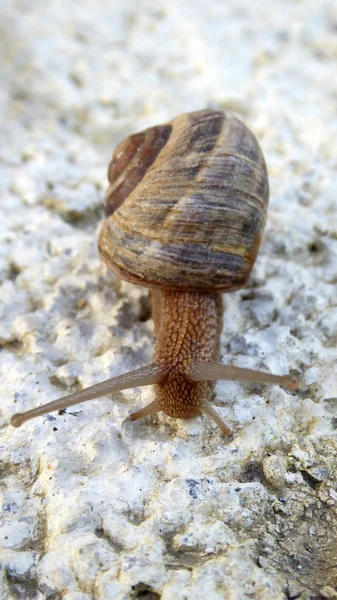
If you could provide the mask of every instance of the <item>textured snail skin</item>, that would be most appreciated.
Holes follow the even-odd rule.
[[[100,230],[98,246],[101,255],[110,269],[123,279],[149,287],[163,287],[177,290],[232,291],[240,288],[246,283],[256,258],[265,222],[268,199],[268,178],[264,158],[255,137],[242,122],[235,117],[222,111],[203,110],[179,116],[168,123],[131,136],[119,144],[114,153],[108,172],[110,184],[106,197],[106,218]]]
[[[106,196],[106,218],[101,227],[98,245],[100,253],[110,269],[123,279],[152,288],[152,311],[156,335],[153,363],[110,379],[23,413],[14,414],[10,422],[16,428],[31,418],[118,391],[138,386],[155,385],[155,400],[129,417],[131,421],[162,411],[172,417],[189,418],[201,413],[209,416],[227,436],[231,432],[209,402],[217,380],[237,380],[280,385],[294,391],[299,385],[298,379],[218,363],[222,317],[222,299],[219,291],[232,291],[244,286],[254,263],[265,222],[268,197],[268,182],[265,162],[255,137],[238,119],[221,111],[204,110],[180,116],[167,123],[130,136],[117,146],[108,170],[109,186]]]
[[[161,294],[161,311],[160,322],[155,325],[158,330],[154,354],[154,361],[166,372],[166,377],[162,383],[155,385],[156,398],[161,410],[172,417],[192,417],[199,413],[202,405],[210,399],[215,383],[207,381],[197,382],[192,381],[189,376],[189,370],[192,362],[198,361],[203,362],[219,361],[220,342],[220,334],[222,327],[222,299],[219,293],[185,292],[166,291]]]

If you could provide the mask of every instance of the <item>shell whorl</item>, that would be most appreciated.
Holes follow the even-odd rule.
[[[106,218],[99,233],[99,250],[107,265],[120,277],[141,285],[174,289],[192,289],[208,291],[230,291],[242,287],[246,282],[255,260],[265,222],[268,199],[268,178],[264,158],[255,137],[242,122],[233,116],[222,111],[203,110],[179,116],[166,124],[150,128],[121,142],[115,151],[109,169],[109,187],[106,197]]]
[[[171,132],[171,125],[159,125],[148,129],[142,132],[130,136],[118,144],[113,154],[113,156],[108,168],[108,179],[110,184],[106,193],[105,202],[105,214],[107,217],[114,213],[140,182],[166,143]]]

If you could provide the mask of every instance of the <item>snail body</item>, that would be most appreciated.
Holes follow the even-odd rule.
[[[189,418],[204,413],[213,419],[227,436],[230,430],[211,406],[210,401],[216,381],[232,379],[282,385],[290,389],[298,388],[298,381],[290,376],[281,376],[219,364],[220,336],[222,325],[222,301],[220,292],[234,291],[245,285],[255,261],[265,223],[269,191],[266,165],[256,138],[243,123],[233,116],[222,111],[204,110],[178,116],[169,122],[130,136],[117,146],[108,169],[109,185],[106,196],[106,217],[99,232],[98,249],[107,266],[122,279],[151,288],[156,341],[153,364],[111,379],[24,413],[14,415],[10,421],[17,427],[30,418],[117,391],[133,387],[154,384],[156,396],[154,402],[129,416],[133,420],[161,411],[172,417]]]
[[[167,373],[165,380],[160,384],[155,385],[156,401],[164,412],[172,417],[193,417],[198,413],[205,399],[209,399],[214,387],[214,382],[204,381],[196,382],[191,379],[189,369],[194,361],[218,361],[220,348],[219,342],[222,325],[222,300],[220,294],[190,291],[186,292],[167,291],[161,294],[161,321],[157,325],[158,330],[154,352],[154,361],[164,369]]]

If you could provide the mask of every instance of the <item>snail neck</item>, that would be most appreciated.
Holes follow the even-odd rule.
[[[165,291],[156,289],[152,291],[153,317],[157,336],[154,355],[156,363],[166,367],[179,364],[183,366],[195,361],[217,361],[219,357],[219,343],[222,326],[222,299],[219,293],[207,293],[195,291]]]
[[[189,368],[191,364],[198,361],[205,362],[218,361],[219,357],[220,337],[222,326],[222,299],[219,293],[208,293],[193,291],[164,291],[154,290],[152,294],[153,310],[153,315],[157,337],[154,352],[154,362],[167,373],[164,383],[156,385],[156,396],[161,408],[165,413],[175,417],[186,417],[193,416],[199,412],[201,406],[209,397],[214,386],[208,382],[192,382],[189,376]]]

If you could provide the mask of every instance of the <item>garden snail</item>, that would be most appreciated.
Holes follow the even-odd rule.
[[[220,293],[239,289],[246,283],[257,254],[265,222],[269,191],[267,172],[263,156],[255,137],[240,120],[222,111],[201,110],[176,117],[171,121],[130,136],[117,146],[108,170],[109,186],[106,196],[106,217],[100,229],[98,245],[99,252],[109,268],[120,278],[151,288],[156,340],[153,363],[128,373],[113,378],[24,413],[14,415],[10,422],[16,427],[31,418],[124,389],[155,384],[156,400],[130,416],[131,421],[161,411],[172,417],[189,418],[202,413],[212,418],[227,436],[230,430],[209,403],[216,380],[234,380],[278,384],[292,390],[298,387],[298,380],[290,376],[279,376],[257,371],[218,364],[222,322],[222,302]]]

